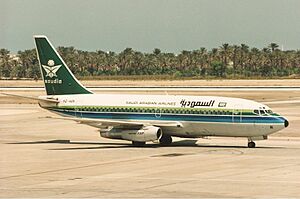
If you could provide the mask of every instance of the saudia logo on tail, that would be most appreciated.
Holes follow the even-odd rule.
[[[60,69],[61,65],[55,65],[55,62],[52,60],[48,60],[47,64],[49,65],[42,65],[43,68],[46,72],[46,77],[50,77],[51,79],[46,79],[45,77],[45,83],[50,84],[62,84],[62,80],[57,78],[53,79],[52,78],[57,77],[57,74],[56,74],[59,69]]]

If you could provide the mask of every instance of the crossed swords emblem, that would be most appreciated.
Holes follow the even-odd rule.
[[[56,73],[59,69],[62,66],[60,65],[56,65],[55,67],[55,62],[52,60],[50,60],[46,63],[49,65],[42,65],[42,66],[46,72],[46,77],[51,77],[49,78],[56,77],[57,77]]]

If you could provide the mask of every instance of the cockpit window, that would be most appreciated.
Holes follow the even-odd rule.
[[[262,115],[266,114],[264,110],[260,110],[260,114]]]
[[[266,113],[271,114],[273,113],[273,111],[269,109],[270,110],[266,110]]]
[[[258,115],[259,115],[259,111],[258,110],[254,110],[254,113]]]

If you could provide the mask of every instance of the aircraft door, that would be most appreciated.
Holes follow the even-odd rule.
[[[161,118],[161,108],[156,108],[155,111],[155,117],[157,118]]]
[[[81,112],[79,108],[78,110],[77,106],[74,110],[74,116],[76,117],[80,117],[81,118],[82,117],[82,113]]]
[[[235,123],[241,123],[242,121],[242,113],[241,106],[236,105],[233,110],[232,113],[232,122]]]

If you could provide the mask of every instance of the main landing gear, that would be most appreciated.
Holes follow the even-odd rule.
[[[255,142],[254,142],[251,140],[249,140],[248,143],[248,148],[255,148],[256,146]]]
[[[172,143],[172,137],[169,135],[165,135],[164,133],[160,139],[159,138],[160,145],[164,146],[169,145]]]

